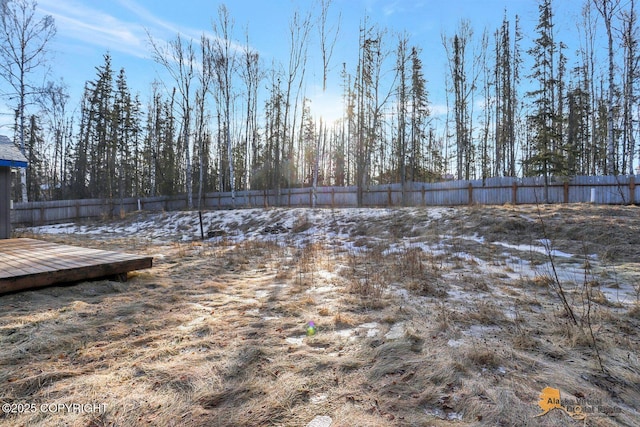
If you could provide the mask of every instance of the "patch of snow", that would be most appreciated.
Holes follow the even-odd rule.
[[[198,303],[190,303],[193,309],[207,311],[211,311],[211,307]],[[202,298],[206,296],[206,294],[202,294],[204,295],[198,295],[199,298]]]
[[[492,242],[492,244],[501,246],[520,251],[527,252],[533,252],[540,253],[544,255],[550,254],[555,257],[566,258],[571,258],[574,256],[568,253],[553,249],[553,250],[548,246],[544,245],[543,241],[547,239],[542,239],[543,246],[525,245],[518,245],[510,244],[503,242]]]
[[[338,277],[334,272],[330,272],[326,270],[320,270],[315,273],[319,278],[327,281],[331,281],[334,280]]]
[[[516,320],[518,316],[518,313],[516,309],[512,307],[509,307],[504,309],[504,313],[507,318],[511,320]]]
[[[433,220],[437,220],[441,219],[446,215],[447,215],[451,212],[451,208],[442,208],[434,207],[428,209],[429,218]]]
[[[519,216],[529,222],[536,222],[536,220],[526,215],[522,214],[519,215]]]
[[[287,337],[285,340],[286,342],[290,344],[299,346],[303,345],[305,337],[306,337],[304,334],[303,336],[293,337]]]
[[[194,347],[184,348],[180,350],[181,355],[182,354],[190,354],[206,352],[210,350],[209,348],[200,346],[202,347]]]
[[[462,414],[454,412],[446,412],[438,408],[433,408],[431,409],[425,409],[425,414],[427,415],[436,417],[442,420],[455,421],[461,421],[463,418]]]
[[[394,243],[388,246],[390,247],[381,253],[386,256],[393,254],[401,254],[409,250],[415,249],[417,248],[421,250],[426,253],[435,253],[438,249],[437,245],[436,247],[426,244],[423,242],[404,242],[401,244]]]
[[[353,329],[343,329],[336,331],[336,333],[339,336],[343,338],[348,338],[352,336],[354,334],[355,330]]]
[[[410,297],[413,298],[412,294],[411,296],[408,290],[404,288],[396,286],[392,286],[391,288],[393,293],[404,300],[408,300]]]
[[[365,329],[366,331],[366,336],[369,338],[375,337],[379,332],[379,324],[376,322],[370,322],[372,323],[367,323],[359,325],[356,329]]]
[[[497,326],[491,326],[473,325],[467,330],[461,332],[465,335],[477,338],[483,338],[489,335],[493,334],[497,334],[500,332],[500,328]]]
[[[263,298],[267,298],[270,294],[270,292],[266,290],[256,290],[256,298],[260,299]]]
[[[471,235],[473,236],[459,236],[457,237],[464,240],[473,241],[481,244],[485,243],[485,239],[483,236],[479,236],[476,234]]]
[[[63,223],[65,224],[60,224],[44,226],[31,227],[30,229],[33,233],[38,234],[69,234],[78,232],[78,227],[72,223]]]
[[[333,421],[331,417],[327,416],[316,416],[315,418],[306,425],[306,427],[330,427]]]
[[[447,343],[448,346],[453,348],[457,348],[461,346],[464,343],[462,342],[464,341],[460,340],[449,339]]]
[[[626,283],[619,283],[617,287],[601,286],[600,285],[599,289],[607,299],[609,301],[613,303],[628,304],[635,304],[637,296],[636,291],[632,286]]]
[[[376,336],[378,334],[379,330],[377,329],[370,329],[368,330],[367,331],[367,336],[368,338],[372,338]]]
[[[180,330],[188,330],[193,328],[193,327],[203,323],[206,319],[205,317],[199,317],[195,319],[184,325],[179,325],[178,328]]]
[[[337,286],[331,285],[326,285],[328,286],[312,287],[305,292],[309,293],[313,293],[322,294],[329,293],[335,291],[336,287]]]
[[[393,340],[401,338],[405,335],[405,326],[403,322],[399,322],[399,323],[394,324],[390,329],[385,335],[385,338],[389,340]]]
[[[313,404],[317,404],[327,400],[327,395],[325,394],[318,394],[320,395],[311,396],[310,398],[310,402]]]
[[[479,258],[473,255],[469,254],[465,252],[456,252],[451,255],[452,257],[456,257],[469,262],[473,262],[478,265],[483,265],[485,262]]]

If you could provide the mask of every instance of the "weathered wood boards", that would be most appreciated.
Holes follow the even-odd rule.
[[[152,268],[152,257],[148,257],[51,243],[33,239],[20,238],[0,240],[0,294],[22,290],[42,287],[54,284],[71,282],[125,274],[130,271]]]

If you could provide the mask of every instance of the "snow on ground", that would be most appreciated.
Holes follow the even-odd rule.
[[[286,243],[308,244],[313,237],[317,242],[331,244],[337,241],[347,246],[351,245],[347,241],[354,229],[365,223],[375,223],[393,218],[398,210],[388,209],[346,208],[342,209],[307,209],[303,208],[285,209],[253,209],[212,211],[202,212],[202,229],[207,240],[225,239],[235,242],[247,240],[280,240],[281,235],[289,235],[294,238]],[[159,213],[144,213],[137,216],[135,220],[93,225],[68,223],[28,228],[34,234],[89,234],[97,237],[114,238],[135,236],[153,241],[153,243],[166,243],[178,241],[193,241],[201,239],[200,220],[197,212],[176,211]],[[431,219],[438,219],[453,210],[448,208],[431,208],[419,211],[428,213],[427,217],[422,216],[415,221],[421,221],[415,226],[424,228]],[[407,210],[409,215],[415,215],[417,210]]]
[[[283,246],[304,247],[310,244],[320,244],[338,251],[356,253],[383,246],[383,256],[397,255],[413,250],[419,250],[433,257],[445,257],[445,262],[449,264],[456,259],[475,266],[476,275],[499,275],[514,280],[544,276],[553,278],[556,274],[561,281],[579,284],[585,281],[585,271],[581,265],[585,257],[578,251],[574,254],[555,249],[549,239],[537,239],[528,244],[516,244],[503,241],[486,241],[485,236],[458,234],[447,228],[448,222],[456,218],[459,212],[456,208],[433,207],[429,208],[350,208],[332,209],[284,208],[223,210],[202,212],[202,230],[198,211],[144,212],[133,214],[121,221],[89,223],[68,223],[28,228],[16,231],[51,235],[76,234],[90,235],[92,239],[103,240],[134,237],[153,244],[200,241],[202,232],[207,242],[234,245],[248,240],[271,241]],[[616,283],[616,287],[604,286],[599,290],[612,302],[623,303],[635,301],[636,289],[629,283]],[[504,247],[509,252],[496,252],[490,260],[469,251],[458,249],[455,239],[480,247]],[[335,273],[319,271],[327,285],[313,290],[322,293],[331,292]],[[551,262],[533,263],[529,261],[532,254],[551,256],[557,261],[555,273]],[[466,291],[453,289],[448,292],[454,299],[470,297]],[[438,221],[437,236],[426,232],[433,221]],[[597,255],[588,255],[588,259],[597,269]],[[535,220],[521,215],[528,222]],[[392,226],[402,230],[392,231]]]
[[[553,257],[567,258],[571,258],[575,255],[561,251],[551,248],[550,243],[547,239],[539,239],[543,246],[527,245],[516,245],[510,244],[503,242],[492,242],[492,244],[501,246],[525,252],[534,252],[539,253],[545,255],[549,255],[549,254]]]

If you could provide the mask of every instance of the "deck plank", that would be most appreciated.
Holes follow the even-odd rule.
[[[38,288],[55,284],[74,282],[122,274],[152,267],[152,257],[142,256],[102,250],[84,248],[47,242],[34,239],[21,238],[0,240],[0,294],[10,292]]]

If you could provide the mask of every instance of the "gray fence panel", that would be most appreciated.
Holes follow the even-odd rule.
[[[504,204],[508,203],[527,204],[543,203],[545,199],[545,183],[542,177],[515,178],[511,177],[495,177],[484,180],[462,181],[449,181],[434,183],[407,182],[403,188],[401,184],[391,184],[372,186],[363,190],[363,206],[455,206],[473,204]],[[171,211],[187,209],[187,196],[181,195],[118,199],[94,199],[15,203],[10,217],[13,224],[36,225],[74,221],[85,218],[116,216],[141,209],[148,211]],[[552,177],[547,184],[548,203],[588,203],[592,201],[598,204],[617,204],[640,203],[640,193],[635,176],[578,176],[570,178]],[[312,203],[313,188],[281,189],[279,199],[275,190],[253,190],[236,192],[235,207],[255,207],[292,206],[309,207]],[[357,186],[345,187],[318,187],[315,194],[317,207],[357,207]],[[202,205],[208,209],[228,209],[234,207],[230,192],[205,194]],[[196,207],[199,201],[193,200]]]

